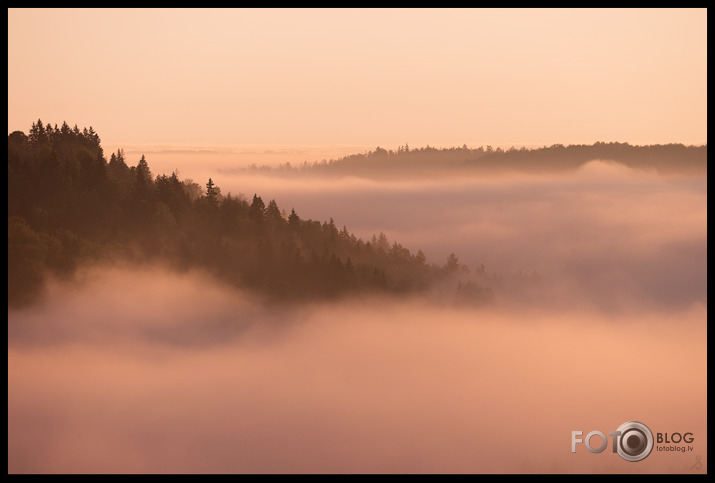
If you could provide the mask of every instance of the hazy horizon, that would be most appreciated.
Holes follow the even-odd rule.
[[[35,120],[93,126],[107,145],[269,145],[440,146],[589,144],[600,140],[643,144],[704,144],[707,140],[707,9],[300,9],[28,9],[8,8],[8,132],[26,129]]]
[[[233,145],[155,144],[137,145],[107,144],[103,146],[108,154],[122,149],[132,165],[143,155],[160,170],[156,174],[169,174],[187,161],[203,164],[210,163],[218,170],[254,167],[268,167],[273,168],[289,163],[293,166],[298,166],[306,162],[310,165],[327,161],[335,161],[348,156],[368,153],[380,148],[395,152],[404,147],[405,143],[393,145],[383,145],[375,144],[358,146],[350,145]],[[471,149],[485,148],[490,145],[493,149],[507,150],[513,148],[538,149],[556,144],[569,145],[562,142],[555,142],[548,144],[506,144],[502,145],[490,143],[477,144],[461,143],[457,145],[436,145],[432,143],[421,145],[408,145],[412,150],[428,147],[439,149],[460,148],[464,146]],[[598,142],[619,142],[634,145],[626,140],[595,140],[590,143],[582,143],[588,145]],[[704,146],[708,143],[690,144],[675,141],[667,144],[682,144],[688,146]]]

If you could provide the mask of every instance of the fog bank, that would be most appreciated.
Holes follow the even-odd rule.
[[[654,453],[642,462],[630,463],[611,453],[570,452],[571,430],[613,430],[627,420],[641,420],[655,431],[694,431],[696,452],[707,462],[706,395],[706,307],[699,304],[673,314],[645,310],[637,316],[609,316],[596,311],[503,309],[474,310],[435,306],[419,301],[357,300],[340,304],[318,304],[289,311],[260,306],[248,296],[215,283],[200,273],[176,273],[161,269],[125,268],[86,270],[75,284],[53,283],[42,306],[8,313],[8,472],[20,472],[320,472],[448,473],[453,472],[686,472],[696,454]]]
[[[472,270],[484,264],[486,271],[500,279],[496,287],[510,285],[497,293],[502,300],[511,296],[510,303],[543,303],[544,307],[565,306],[573,308],[588,305],[601,309],[626,310],[637,304],[638,309],[656,306],[661,310],[680,309],[706,300],[707,220],[707,178],[696,176],[665,176],[603,161],[592,161],[573,173],[533,175],[518,173],[400,181],[378,181],[352,177],[333,178],[305,177],[298,178],[227,172],[213,178],[225,193],[242,194],[249,198],[255,193],[273,199],[289,213],[293,207],[300,216],[324,221],[330,219],[367,241],[381,232],[414,252],[421,248],[429,262],[443,264],[452,251]]]
[[[356,178],[292,178],[223,172],[213,178],[223,194],[251,196],[255,193],[302,218],[334,222],[367,241],[380,232],[414,252],[422,248],[429,263],[443,264],[452,251],[474,273],[482,264],[495,295],[493,305],[479,309],[454,307],[450,295],[429,299],[352,298],[342,302],[266,306],[249,293],[221,284],[199,270],[177,272],[161,265],[85,267],[73,281],[51,281],[42,302],[28,309],[8,312],[8,472],[387,473],[515,473],[550,472],[601,473],[707,472],[707,181],[704,177],[665,176],[595,161],[570,174],[489,176],[433,180],[379,181]],[[612,432],[623,422],[641,420],[655,432],[693,432],[693,452],[654,452],[644,460],[633,464],[608,451],[593,455],[582,446],[571,453],[571,430]],[[179,171],[200,183],[203,172],[197,167]]]

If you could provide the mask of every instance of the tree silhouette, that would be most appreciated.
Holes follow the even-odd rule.
[[[249,212],[249,216],[251,220],[258,224],[262,224],[265,219],[265,205],[261,197],[256,194],[254,194],[252,202],[250,206]]]
[[[453,253],[451,253],[448,257],[445,266],[445,270],[449,273],[454,273],[460,268],[459,263],[458,257]]]
[[[298,215],[296,214],[295,209],[291,208],[291,213],[288,218],[288,223],[290,227],[294,230],[298,229],[300,225],[300,219]]]
[[[222,280],[276,301],[289,302],[336,297],[372,291],[394,293],[425,290],[431,280],[437,281],[446,269],[428,264],[421,250],[415,255],[397,242],[390,245],[384,232],[367,243],[350,233],[346,225],[339,231],[333,218],[323,222],[300,218],[293,208],[287,217],[273,198],[266,206],[257,192],[249,202],[242,196],[223,195],[210,177],[204,188],[190,179],[181,180],[176,172],[153,177],[146,157],[142,154],[136,166],[128,167],[123,149],[112,152],[108,163],[104,158],[99,136],[93,129],[45,124],[40,119],[32,125],[29,136],[18,130],[8,135],[8,297],[10,306],[28,303],[40,292],[47,273],[70,274],[80,265],[108,257],[125,257],[141,261],[159,259],[173,263],[182,268],[200,266]],[[386,160],[397,154],[378,148],[377,156]]]
[[[205,195],[209,205],[213,207],[218,206],[218,193],[216,188],[211,178],[210,177],[206,185],[206,191]]]
[[[136,180],[138,185],[143,187],[147,187],[151,184],[152,176],[147,162],[143,153],[135,169]]]
[[[276,202],[274,199],[272,199],[265,210],[265,216],[267,221],[274,224],[281,225],[285,223],[285,221],[283,218]]]

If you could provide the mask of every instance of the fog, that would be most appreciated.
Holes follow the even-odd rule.
[[[119,264],[84,268],[73,280],[51,280],[42,302],[28,309],[8,311],[8,472],[410,473],[651,472],[707,472],[707,180],[699,177],[667,177],[596,161],[571,174],[538,175],[510,174],[446,180],[379,181],[360,179],[286,178],[224,171],[215,176],[193,167],[180,168],[183,177],[212,177],[222,192],[275,199],[279,207],[322,222],[329,219],[366,240],[381,232],[414,252],[421,248],[430,263],[442,264],[452,251],[473,271],[484,263],[495,292],[495,304],[485,308],[457,308],[446,300],[368,298],[274,308],[197,270],[178,272],[166,266]],[[631,420],[643,421],[655,432],[694,432],[693,453],[655,452],[638,463],[627,462],[609,451],[593,455],[582,446],[571,453],[571,430],[608,432]]]
[[[519,173],[396,181],[379,181],[350,177],[327,179],[316,177],[296,178],[228,172],[213,178],[224,193],[243,194],[250,199],[255,192],[267,199],[275,199],[281,209],[294,210],[303,218],[326,220],[332,217],[339,228],[343,226],[368,242],[374,234],[385,233],[391,243],[396,241],[414,252],[421,248],[430,262],[443,264],[452,251],[472,270],[484,264],[486,271],[506,283],[518,277],[518,285],[499,292],[502,298],[518,293],[512,303],[541,301],[549,307],[594,305],[619,310],[656,306],[663,309],[682,308],[706,300],[707,218],[707,181],[705,177],[668,176],[602,161],[593,161],[573,173],[537,175]]]

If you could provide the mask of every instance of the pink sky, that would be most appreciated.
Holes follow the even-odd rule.
[[[707,10],[703,9],[101,9],[8,9],[8,132],[27,129],[39,118],[46,122],[94,127],[106,147],[146,145],[179,146],[248,146],[293,150],[332,146],[337,153],[363,151],[357,147],[438,146],[589,144],[599,140],[646,144],[667,143],[702,144],[707,142]]]

